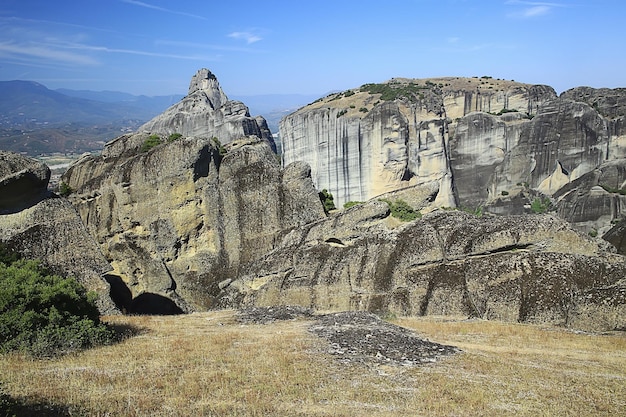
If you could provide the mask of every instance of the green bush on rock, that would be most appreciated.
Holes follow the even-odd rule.
[[[95,304],[96,293],[88,293],[76,280],[51,274],[37,261],[19,259],[4,248],[0,248],[0,352],[19,351],[38,357],[50,357],[94,346],[111,343],[114,338],[114,332],[99,320],[99,313]]]
[[[415,211],[408,203],[400,199],[393,201],[386,199],[380,199],[380,201],[387,203],[390,208],[391,213],[392,217],[398,218],[400,220],[406,222],[421,218],[421,214],[419,211]]]

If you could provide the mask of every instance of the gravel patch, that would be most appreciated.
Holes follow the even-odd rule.
[[[374,314],[365,312],[344,312],[319,315],[315,315],[310,309],[294,306],[277,306],[273,307],[255,307],[240,311],[237,316],[238,320],[243,323],[265,324],[280,320],[311,319],[315,321],[309,328],[310,332],[328,341],[326,352],[336,356],[341,363],[371,363],[391,365],[411,366],[436,362],[439,358],[462,352],[458,348],[429,341],[422,338],[410,330],[384,321]]]

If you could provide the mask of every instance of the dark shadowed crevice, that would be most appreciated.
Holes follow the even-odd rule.
[[[166,297],[158,294],[150,293],[143,293],[134,298],[130,304],[129,313],[131,314],[146,315],[176,315],[184,313],[182,309],[175,304],[177,303]]]
[[[130,305],[132,301],[132,294],[130,290],[121,278],[120,276],[113,274],[107,274],[103,277],[110,285],[109,295],[116,306],[122,313],[126,313],[129,311]]]

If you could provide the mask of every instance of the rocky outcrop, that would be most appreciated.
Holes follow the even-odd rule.
[[[499,214],[529,213],[534,200],[550,197],[553,204],[566,219],[573,219],[572,205],[581,206],[571,193],[565,198],[566,191],[575,188],[579,178],[589,175],[604,164],[623,160],[626,156],[626,136],[623,129],[626,105],[625,89],[592,89],[584,87],[571,90],[558,97],[550,87],[483,78],[448,78],[421,80],[393,79],[385,84],[369,84],[318,100],[283,119],[280,126],[284,163],[300,159],[311,164],[313,180],[317,187],[329,189],[339,205],[351,200],[362,201],[394,191],[415,187],[437,188],[438,192],[425,208],[442,207],[482,208],[486,211]],[[583,195],[586,221],[577,220],[573,223],[585,232],[605,231],[622,218],[621,207],[598,198],[598,188],[593,195]]]
[[[139,128],[138,132],[148,132],[166,137],[172,134],[180,134],[187,137],[193,136],[216,137],[223,145],[241,137],[254,135],[268,142],[276,152],[274,141],[264,118],[260,116],[251,117],[248,108],[240,101],[229,100],[221,88],[216,77],[207,69],[201,69],[192,78],[187,96],[158,116],[149,121]]]
[[[611,252],[608,247],[574,231],[564,221],[550,215],[492,216],[479,217],[458,211],[437,211],[419,220],[392,228],[386,203],[374,201],[352,208],[337,216],[293,231],[269,254],[242,271],[242,277],[225,288],[225,301],[229,290],[234,298],[244,295],[242,303],[259,305],[296,304],[322,310],[363,310],[404,315],[464,315],[499,320],[557,324],[582,329],[612,329],[624,326],[626,307],[624,275],[626,268],[624,258]]]
[[[110,297],[110,287],[103,277],[111,268],[95,242],[87,232],[75,210],[67,201],[47,191],[47,184],[50,174],[48,167],[38,161],[15,154],[2,152],[0,162],[0,172],[2,176],[2,194],[3,209],[0,215],[0,242],[15,250],[27,259],[38,259],[54,273],[75,278],[89,289],[97,292],[99,296],[98,303],[101,312],[110,314],[118,312]]]
[[[86,156],[69,168],[63,180],[75,191],[69,199],[113,268],[107,279],[120,290],[116,301],[121,309],[133,312],[176,312],[210,308],[264,305],[299,305],[321,310],[362,310],[412,315],[459,314],[494,319],[557,324],[583,329],[611,329],[624,327],[626,261],[606,243],[571,229],[565,221],[551,215],[481,216],[434,208],[487,202],[506,213],[513,204],[526,205],[533,197],[585,179],[603,158],[599,149],[610,142],[601,118],[589,105],[558,98],[550,88],[486,79],[442,79],[437,83],[394,80],[393,86],[368,85],[321,100],[282,121],[287,143],[282,166],[266,140],[256,136],[242,136],[220,143],[208,127],[202,133],[154,142],[153,131],[139,132],[110,141],[99,156]],[[370,200],[355,207],[326,215],[313,182],[322,187],[321,177],[337,185],[335,201]],[[191,90],[206,89],[207,117],[214,117],[213,107],[225,108],[224,97],[211,77],[194,77]],[[390,204],[401,197],[415,207],[428,207],[422,218],[405,223],[391,216]],[[618,183],[620,170],[607,169],[602,183]],[[550,147],[555,139],[570,152]],[[567,195],[554,193],[553,197],[565,203]],[[369,198],[384,194],[390,203]],[[471,83],[471,93],[460,87]],[[448,114],[459,114],[458,120],[451,120]]]
[[[44,164],[34,159],[10,152],[0,151],[0,213],[4,213],[10,211],[18,211],[45,198],[48,194],[47,187],[51,174],[50,169]]]
[[[349,201],[363,201],[386,192],[434,182],[440,186],[440,195],[437,200],[440,205],[471,205],[478,201],[484,203],[489,193],[491,176],[496,166],[502,162],[507,152],[517,145],[522,127],[529,118],[537,113],[544,103],[557,97],[554,90],[546,86],[535,86],[488,78],[442,78],[423,80],[394,79],[384,84],[367,84],[359,88],[328,96],[299,110],[283,119],[280,126],[284,164],[300,159],[312,165],[313,180],[317,187],[329,189],[339,204]]]
[[[298,162],[283,169],[267,143],[256,137],[241,138],[226,145],[219,145],[209,137],[184,137],[142,153],[136,149],[147,134],[139,133],[119,138],[107,145],[101,156],[88,156],[70,167],[63,180],[75,190],[71,198],[83,221],[114,268],[112,276],[130,292],[133,299],[148,293],[172,301],[183,311],[213,307],[221,286],[237,277],[242,264],[252,261],[273,248],[279,235],[285,231],[325,217],[318,195],[311,182],[309,168]],[[125,302],[118,300],[123,309],[130,310],[128,297]]]

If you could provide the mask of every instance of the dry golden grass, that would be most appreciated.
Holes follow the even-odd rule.
[[[430,340],[458,346],[465,352],[424,367],[404,367],[344,365],[321,353],[325,342],[307,332],[308,321],[277,322],[269,325],[240,325],[234,321],[234,311],[224,311],[167,317],[109,317],[108,322],[142,328],[143,332],[117,345],[96,349],[56,360],[31,360],[15,355],[0,357],[0,380],[13,396],[68,406],[92,416],[411,416],[422,415],[445,416],[514,415],[539,416],[614,416],[626,413],[626,338],[623,334],[607,335],[588,335],[524,325],[436,318],[401,318],[396,323],[413,329]]]

